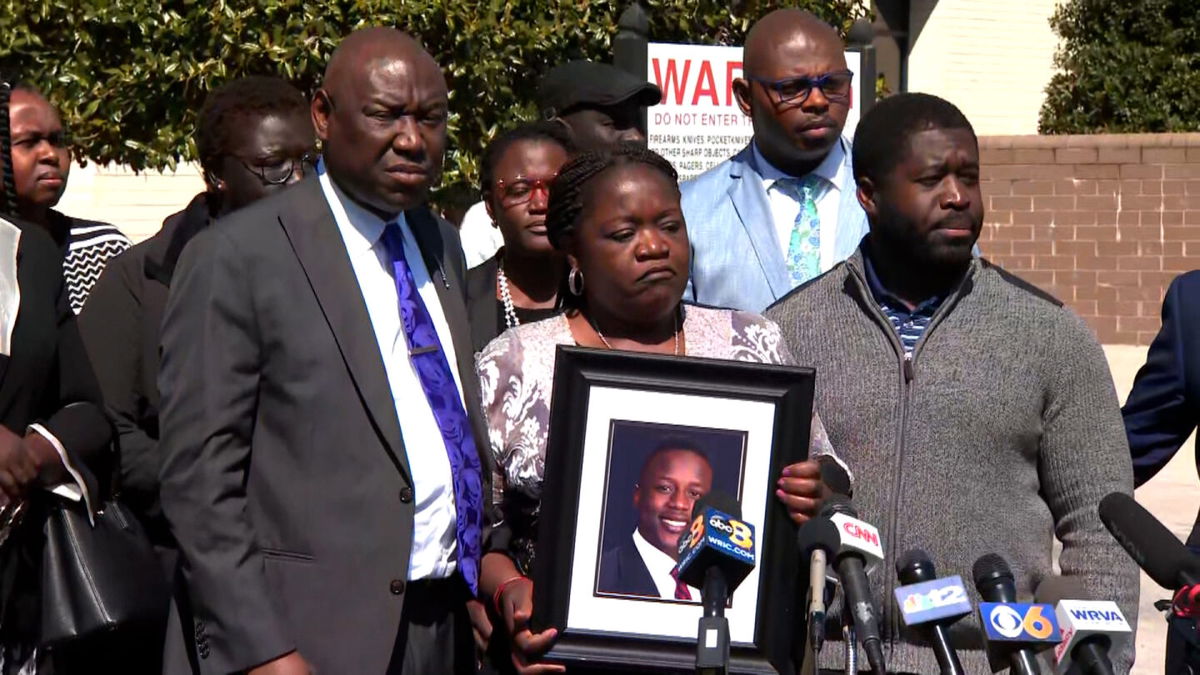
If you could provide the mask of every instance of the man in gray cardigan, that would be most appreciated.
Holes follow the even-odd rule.
[[[868,215],[870,233],[853,257],[778,301],[766,314],[780,325],[799,364],[817,368],[817,405],[834,446],[855,472],[855,502],[862,518],[880,528],[887,559],[870,579],[890,672],[929,673],[939,671],[933,652],[920,634],[904,626],[894,599],[894,561],[913,547],[929,551],[941,575],[960,574],[969,582],[974,560],[988,552],[1000,553],[1013,567],[1020,601],[1030,601],[1040,581],[1052,575],[1052,544],[1055,536],[1064,544],[1059,561],[1063,575],[1076,578],[1091,597],[1117,601],[1131,625],[1136,625],[1138,578],[1137,568],[1099,522],[1097,502],[1109,492],[1133,493],[1132,470],[1117,400],[1102,349],[1084,323],[1056,299],[971,253],[983,223],[977,140],[969,123],[955,106],[931,95],[903,94],[883,100],[859,123],[853,157],[859,200]],[[976,614],[954,624],[950,636],[968,673],[991,673]],[[823,649],[821,668],[841,668],[844,650],[840,643]],[[1127,672],[1134,656],[1132,645],[1113,656],[1116,672]]]

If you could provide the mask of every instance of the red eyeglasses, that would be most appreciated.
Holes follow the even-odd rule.
[[[541,190],[548,200],[549,194],[549,186],[557,174],[542,178],[534,178],[518,177],[509,183],[499,178],[495,182],[495,187],[500,197],[501,204],[506,207],[510,207],[524,204],[531,200],[535,191]]]

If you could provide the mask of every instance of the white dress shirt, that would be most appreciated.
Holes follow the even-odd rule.
[[[676,564],[675,560],[665,553],[651,544],[641,535],[640,530],[635,529],[633,536],[634,543],[658,591],[661,598],[674,599],[677,582],[671,573]],[[689,586],[693,602],[700,602],[701,598],[699,589]]]
[[[503,244],[503,238],[499,229],[495,226],[491,217],[487,212],[484,202],[480,201],[470,207],[465,214],[459,230],[460,238],[468,269],[475,267],[491,258]]]
[[[322,166],[318,166],[319,180],[343,240],[362,293],[379,346],[393,398],[413,482],[415,512],[408,578],[412,580],[449,577],[456,569],[456,513],[451,467],[442,435],[417,373],[408,355],[409,349],[400,318],[397,292],[386,247],[381,238],[387,222],[350,199],[332,182]],[[401,212],[396,219],[402,233],[405,255],[420,296],[431,316],[461,399],[462,387],[450,331],[434,285],[409,226]]]
[[[839,262],[835,253],[835,237],[843,189],[855,189],[853,179],[845,164],[847,145],[845,139],[840,139],[811,174],[824,178],[825,189],[816,199],[818,216],[820,221],[820,268],[823,273]],[[752,145],[755,159],[763,179],[763,186],[766,191],[781,251],[786,259],[792,231],[801,206],[796,198],[775,186],[778,180],[792,177],[769,163],[761,153],[755,141]]]

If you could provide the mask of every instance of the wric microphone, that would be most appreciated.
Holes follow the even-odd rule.
[[[1131,629],[1115,602],[1071,599],[1084,597],[1082,586],[1077,580],[1060,577],[1049,577],[1040,584],[1035,595],[1038,603],[1054,604],[1063,640],[1054,648],[1052,660],[1056,674],[1079,673],[1086,675],[1113,675],[1114,671],[1109,654],[1123,646],[1131,637]]]
[[[1017,603],[1014,576],[1007,562],[999,554],[989,553],[979,558],[973,566],[973,577],[977,590],[985,601],[980,606],[980,617],[985,637],[990,644],[1001,644],[1009,656],[1013,673],[1017,675],[1040,675],[1041,671],[1035,656],[1035,649],[1046,648],[1059,642],[1060,634],[1051,605]]]
[[[973,610],[962,579],[957,575],[940,579],[936,577],[934,564],[927,553],[918,549],[907,551],[897,562],[898,579],[905,585],[895,589],[897,605],[907,626],[925,628],[942,675],[966,675],[963,667],[950,641],[949,626]]]
[[[843,495],[835,494],[824,501],[820,515],[828,518],[838,527],[840,542],[835,561],[835,567],[844,591],[846,608],[850,613],[872,671],[880,675],[886,672],[878,621],[878,612],[872,601],[866,573],[866,564],[883,560],[883,553],[877,529],[856,517],[857,513],[849,499]]]
[[[679,560],[675,568],[676,577],[688,585],[700,588],[704,613],[699,622],[696,668],[698,672],[724,675],[729,666],[729,630],[724,611],[729,595],[745,578],[755,566],[754,527],[742,521],[739,503],[725,493],[714,490],[697,501],[693,507],[691,527],[687,536],[680,539]]]

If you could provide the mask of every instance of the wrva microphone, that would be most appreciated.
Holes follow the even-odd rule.
[[[963,581],[958,575],[937,579],[934,565],[928,554],[923,551],[914,549],[907,552],[897,562],[898,579],[905,585],[895,589],[895,597],[906,625],[910,627],[922,627],[928,636],[942,675],[966,675],[963,667],[950,641],[949,626],[973,610]]]
[[[840,541],[835,566],[845,594],[845,604],[853,619],[856,630],[873,672],[881,674],[886,672],[878,621],[878,612],[872,601],[866,573],[866,566],[883,560],[883,553],[877,528],[857,518],[857,513],[849,499],[843,495],[835,494],[824,502],[820,515],[829,518],[838,528]]]
[[[987,643],[1008,653],[1013,671],[1016,675],[1038,675],[1041,671],[1035,656],[1035,650],[1049,647],[1061,641],[1053,606],[1016,602],[1015,579],[1006,561],[999,555],[992,553],[978,559],[973,568],[973,576],[978,592],[985,601],[980,606],[980,618]]]
[[[755,566],[754,528],[740,519],[740,506],[736,500],[722,492],[714,490],[696,502],[693,508],[691,529],[679,544],[679,560],[674,570],[675,576],[686,584],[700,588],[704,612],[699,624],[696,669],[701,672],[727,673],[729,658],[729,630],[724,611],[729,595],[745,578]]]
[[[1063,640],[1055,647],[1052,660],[1057,674],[1080,673],[1087,675],[1112,675],[1114,671],[1109,654],[1125,646],[1132,637],[1131,628],[1115,602],[1072,599],[1085,597],[1081,584],[1074,580],[1061,577],[1049,577],[1039,585],[1036,596],[1038,602],[1054,604]]]

